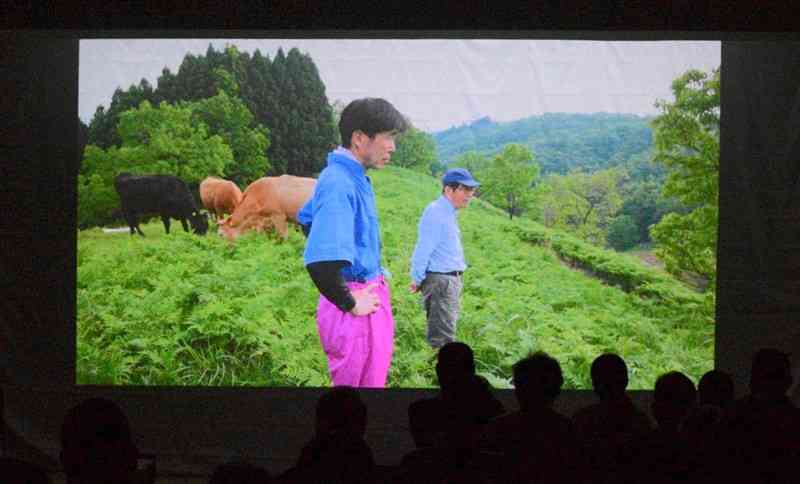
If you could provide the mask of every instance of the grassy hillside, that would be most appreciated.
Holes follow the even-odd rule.
[[[143,226],[146,238],[92,229],[78,233],[78,384],[329,386],[326,359],[319,344],[314,316],[318,295],[302,264],[304,237],[294,230],[285,244],[260,234],[249,234],[230,246],[213,233],[203,237],[184,233],[178,224],[168,236],[158,220]],[[713,319],[702,308],[702,300],[677,282],[629,257],[584,249],[559,234],[548,234],[533,222],[507,219],[500,211],[477,200],[459,215],[468,264],[457,336],[475,349],[478,370],[497,386],[508,387],[512,363],[532,350],[545,350],[561,361],[567,388],[590,388],[589,369],[592,359],[604,351],[618,351],[629,364],[632,389],[651,388],[657,375],[670,370],[682,370],[695,380],[713,365]],[[438,181],[426,175],[394,167],[370,173],[376,191],[382,231],[384,265],[392,272],[391,287],[396,326],[395,349],[389,379],[391,387],[427,387],[435,385],[430,351],[425,342],[425,318],[417,296],[408,292],[410,256],[415,242],[417,220],[425,205],[440,194]],[[635,283],[613,286],[604,282],[610,273],[630,276]],[[587,270],[586,264],[597,264],[598,270]]]

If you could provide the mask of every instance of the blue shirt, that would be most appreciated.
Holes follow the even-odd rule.
[[[463,271],[466,267],[458,224],[456,218],[456,209],[446,197],[442,196],[428,205],[423,212],[418,225],[418,236],[411,262],[411,277],[414,283],[418,285],[425,279],[427,272],[440,272]]]
[[[370,180],[366,175],[364,167],[358,162],[349,150],[340,147],[328,155],[327,166],[320,174],[313,196],[300,210],[297,218],[305,225],[312,223],[304,253],[304,264],[308,265],[315,262],[341,260],[347,261],[351,264],[342,269],[342,276],[348,281],[365,281],[381,275],[380,254],[381,241],[375,199]]]

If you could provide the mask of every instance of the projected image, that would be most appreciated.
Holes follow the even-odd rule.
[[[512,363],[540,349],[560,360],[567,389],[591,389],[590,363],[603,352],[618,352],[628,364],[631,389],[650,389],[659,375],[675,369],[695,379],[713,367],[718,209],[720,42],[611,42],[563,40],[387,39],[116,39],[80,41],[79,101],[81,161],[78,175],[76,384],[100,385],[326,387],[335,384],[399,388],[436,387],[435,348],[451,340],[466,342],[474,350],[476,369],[494,388],[511,388]]]

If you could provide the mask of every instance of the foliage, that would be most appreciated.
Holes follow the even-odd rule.
[[[182,101],[197,101],[212,98],[222,91],[231,99],[239,98],[255,118],[249,129],[256,130],[267,129],[260,134],[269,135],[269,144],[255,143],[252,134],[247,154],[235,153],[236,159],[247,159],[273,174],[289,173],[308,176],[319,171],[324,164],[326,152],[336,143],[336,130],[330,121],[333,115],[325,93],[325,87],[312,59],[295,48],[286,54],[280,48],[273,61],[256,50],[252,56],[246,52],[239,52],[235,45],[228,45],[220,52],[210,44],[205,55],[186,54],[176,74],[164,67],[154,90],[146,78],[125,90],[117,88],[108,108],[99,105],[89,125],[88,143],[104,149],[120,145],[122,141],[117,130],[121,114],[140,105],[145,100],[156,106],[163,102],[176,105]],[[252,175],[248,173],[235,174],[243,179]]]
[[[532,191],[537,208],[535,212],[536,219],[548,227],[558,228],[572,233],[599,246],[605,245],[606,230],[623,203],[618,188],[624,173],[617,169],[608,169],[589,173],[578,171],[565,175],[550,174]]]
[[[510,218],[523,212],[530,204],[530,189],[539,174],[539,167],[535,160],[534,154],[526,147],[516,144],[509,144],[504,147],[501,153],[493,157],[488,166],[476,175],[481,182],[481,197],[492,204],[505,210]]]
[[[392,155],[391,160],[392,164],[399,166],[429,173],[437,167],[436,145],[431,135],[415,128],[412,126],[405,132],[396,138],[396,150]]]
[[[222,176],[226,165],[230,164],[233,157],[232,152],[221,136],[210,134],[206,123],[196,121],[191,105],[184,104],[175,106],[162,102],[158,108],[154,108],[146,101],[137,109],[132,109],[121,114],[118,128],[123,147],[137,152],[137,158],[128,160],[131,172],[140,174],[153,173],[174,175],[188,182],[198,182],[210,175]]]
[[[232,156],[226,164],[223,170],[225,178],[233,181],[242,188],[256,179],[264,176],[271,167],[265,154],[270,143],[268,130],[263,126],[255,124],[254,117],[241,99],[229,96],[225,90],[220,90],[216,96],[191,103],[182,104],[191,109],[195,119],[207,126],[211,135],[219,135],[222,139],[232,150]]]
[[[638,228],[633,218],[628,215],[623,214],[614,217],[609,225],[606,239],[609,246],[618,251],[625,251],[635,246],[640,241],[639,237]]]
[[[468,151],[459,155],[452,164],[452,167],[459,167],[464,168],[474,175],[485,169],[489,164],[489,158],[475,151]]]
[[[665,263],[667,270],[676,275],[686,272],[697,274],[710,281],[709,288],[715,288],[718,215],[720,73],[718,68],[710,74],[691,69],[673,81],[672,86],[674,100],[670,102],[661,100],[655,104],[662,112],[653,121],[655,151],[654,160],[667,168],[668,174],[662,190],[664,197],[674,197],[691,210],[686,214],[669,213],[651,231],[651,235],[658,245],[657,254]]]
[[[624,164],[628,159],[650,148],[652,136],[647,117],[625,114],[594,113],[590,114],[547,113],[510,122],[498,123],[485,117],[470,124],[451,128],[434,134],[441,161],[451,164],[462,154],[469,151],[475,151],[485,156],[491,156],[499,152],[508,143],[522,144],[535,152],[543,174],[557,173],[564,174],[578,168],[591,172]]]
[[[205,238],[178,230],[166,235],[157,220],[144,238],[92,229],[78,232],[77,375],[78,384],[330,386],[325,355],[321,350],[314,318],[319,295],[302,264],[304,237],[292,229],[285,244],[261,234],[247,234],[231,246],[216,235],[213,227]],[[534,350],[548,351],[562,363],[566,388],[590,388],[589,368],[593,358],[605,351],[619,352],[629,365],[631,389],[651,388],[657,376],[668,370],[682,370],[695,380],[713,366],[713,314],[698,310],[698,295],[667,275],[642,266],[637,260],[596,248],[576,238],[520,217],[509,221],[504,212],[479,198],[458,214],[468,267],[466,274],[457,338],[473,347],[478,371],[497,386],[509,388],[512,363]],[[408,293],[410,257],[416,237],[416,221],[427,204],[439,195],[440,182],[426,174],[391,166],[370,173],[375,188],[383,241],[382,262],[393,274],[390,285],[395,326],[394,352],[388,383],[390,387],[434,387],[436,381],[425,336],[425,318],[417,295]],[[608,282],[612,276],[631,281],[630,287]]]

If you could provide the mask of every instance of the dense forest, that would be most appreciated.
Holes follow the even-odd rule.
[[[626,114],[595,113],[591,114],[547,113],[540,116],[534,116],[506,123],[498,123],[484,117],[468,124],[438,132],[433,135],[437,145],[439,158],[445,163],[451,163],[461,154],[467,151],[474,151],[486,155],[497,154],[508,143],[524,144],[535,153],[543,174],[553,173],[564,174],[576,168],[592,171],[612,167],[623,163],[632,157],[648,151],[652,144],[652,133],[649,123],[652,118]]]

